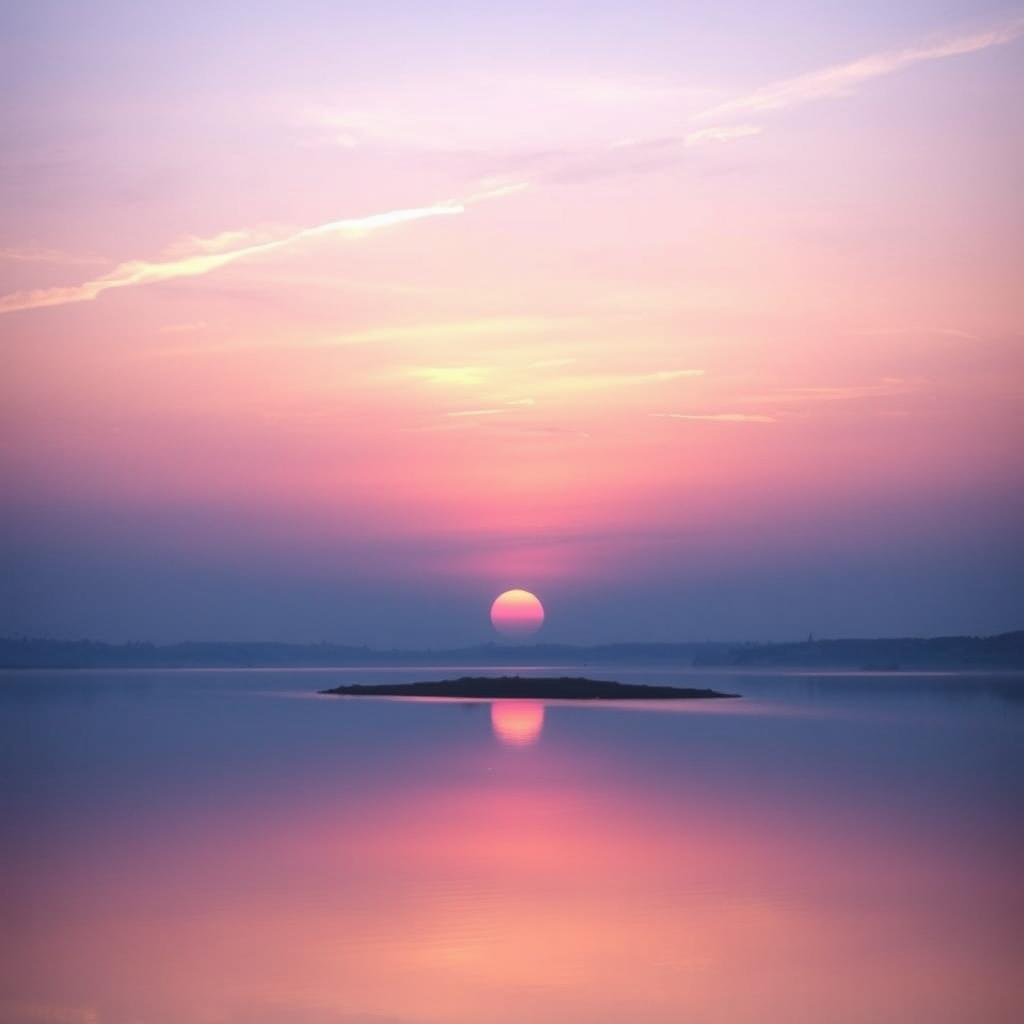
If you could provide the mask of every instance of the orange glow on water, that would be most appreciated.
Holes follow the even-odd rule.
[[[61,865],[61,886],[75,896],[68,906],[36,898],[36,921],[0,971],[7,990],[23,994],[13,1008],[48,1005],[48,1018],[25,1013],[13,1020],[131,1020],[124,1007],[157,1022],[335,1020],[354,1014],[416,1021],[428,1006],[432,1018],[456,1024],[628,1020],[667,1024],[687,1018],[717,1024],[877,1020],[882,999],[895,1019],[955,1022],[968,1003],[995,1019],[1011,1005],[998,986],[978,988],[979,977],[1011,978],[1014,946],[992,927],[1003,892],[977,885],[977,875],[936,854],[930,870],[912,847],[896,858],[869,829],[835,835],[813,818],[737,816],[694,786],[681,801],[639,798],[636,792],[595,778],[555,753],[539,748],[525,759],[462,762],[476,780],[463,784],[427,783],[393,796],[371,815],[332,794],[305,809],[286,804],[216,825],[189,819],[168,849],[162,832],[141,839],[131,858],[105,846],[107,860],[70,856]],[[883,933],[891,946],[873,949]]]
[[[512,746],[528,746],[537,742],[543,729],[544,717],[544,706],[541,702],[524,700],[499,700],[491,704],[491,721],[494,732],[502,743]]]

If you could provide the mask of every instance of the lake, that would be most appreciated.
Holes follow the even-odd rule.
[[[738,700],[622,705],[410,701],[315,696],[317,690],[345,682],[443,678],[484,669],[9,672],[0,674],[3,947],[0,951],[0,1020],[7,1024],[770,1024],[1015,1024],[1022,1019],[1024,676],[732,673],[589,667],[532,672],[711,687],[744,695]]]

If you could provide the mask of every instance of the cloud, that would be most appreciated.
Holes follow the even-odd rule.
[[[746,94],[690,114],[675,112],[693,127],[688,131],[660,137],[642,137],[570,148],[543,148],[515,159],[517,181],[483,191],[480,198],[492,198],[528,187],[532,183],[577,183],[618,175],[650,172],[679,164],[694,147],[721,145],[755,137],[765,130],[757,121],[780,111],[823,99],[847,96],[869,81],[891,75],[919,63],[969,54],[1014,41],[1024,30],[1024,18],[1019,17],[994,27],[918,46],[866,55],[844,64],[835,65],[773,82]],[[629,98],[630,102],[649,103],[654,95],[665,101],[691,99],[710,91],[659,83],[636,86],[612,81],[594,81],[582,89],[571,88],[565,95],[582,99],[588,96]],[[364,115],[329,115],[343,131],[343,144],[354,144],[350,133],[357,123],[367,125],[377,120]],[[489,126],[493,118],[481,123]]]
[[[787,403],[847,401],[901,395],[914,390],[915,384],[898,377],[883,377],[876,383],[871,384],[805,387],[788,388],[774,394],[759,396],[757,400]]]
[[[675,369],[673,370],[663,370],[632,376],[631,380],[652,381],[659,381],[702,376],[706,373],[703,369]]]
[[[251,228],[253,229],[229,230],[207,238],[189,236],[164,250],[164,255],[176,258],[188,256],[198,253],[222,253],[280,240],[284,237],[295,233],[295,229],[267,228]]]
[[[538,180],[563,183],[586,181],[619,174],[644,173],[674,166],[686,158],[686,152],[694,147],[735,141],[759,135],[764,129],[755,121],[783,110],[819,100],[850,95],[859,85],[900,71],[915,64],[969,54],[1012,42],[1024,32],[1024,18],[1016,18],[998,27],[954,37],[932,44],[867,55],[845,64],[831,66],[772,83],[699,112],[688,118],[695,127],[689,132],[657,138],[635,139],[574,151],[539,153],[526,165]],[[746,118],[742,123],[733,123],[738,116]]]
[[[671,369],[637,373],[598,373],[573,375],[559,378],[558,385],[579,389],[606,388],[672,381],[682,379],[702,377],[706,372],[702,369]]]
[[[413,367],[405,371],[406,375],[423,381],[427,383],[445,386],[472,386],[480,384],[485,376],[490,372],[488,368],[479,366],[457,366],[435,367],[425,366],[423,367]]]
[[[436,216],[462,214],[466,208],[457,202],[445,202],[423,207],[397,210],[355,218],[342,219],[296,231],[275,240],[260,242],[222,251],[201,252],[175,259],[154,262],[132,261],[120,264],[107,275],[78,285],[18,292],[0,297],[0,314],[92,300],[107,290],[205,275],[237,261],[274,252],[307,240],[325,236],[336,235],[355,239],[384,228]],[[223,234],[213,239],[215,246],[222,244]]]
[[[491,151],[506,145],[511,123],[520,137],[527,136],[533,145],[543,146],[571,134],[578,138],[601,132],[611,117],[626,116],[632,121],[658,110],[678,119],[680,108],[695,110],[721,97],[720,90],[683,84],[677,80],[651,76],[565,73],[545,74],[535,68],[530,74],[510,74],[506,71],[476,72],[452,68],[433,70],[427,82],[413,77],[361,96],[356,88],[341,106],[326,104],[308,105],[298,96],[279,100],[279,116],[297,126],[312,144],[354,149],[365,146],[376,146],[393,150],[397,147],[454,155],[482,148]],[[532,112],[530,118],[521,118],[524,110]]]
[[[271,238],[252,230],[224,232],[208,239],[188,239],[188,253],[158,261],[131,261],[120,264],[107,274],[77,285],[20,291],[0,297],[0,314],[93,300],[108,290],[205,275],[237,261],[266,254],[318,236],[335,234],[356,238],[386,227],[435,216],[464,213],[471,205],[521,192],[535,181],[573,181],[625,172],[650,170],[678,162],[684,149],[699,145],[732,141],[760,134],[762,127],[748,120],[819,100],[849,95],[860,85],[918,64],[973,53],[1012,42],[1024,33],[1024,17],[1017,17],[999,26],[927,45],[883,52],[775,82],[695,114],[693,122],[722,121],[677,136],[620,143],[584,151],[538,154],[532,161],[532,173],[486,180],[463,199],[443,201],[426,206],[334,221]],[[0,259],[21,262],[80,262],[51,249],[0,249]],[[383,338],[383,332],[364,332],[341,339],[351,341]],[[739,125],[727,123],[738,114],[749,119]]]
[[[724,142],[760,134],[763,130],[760,126],[752,124],[737,124],[739,125],[715,126],[696,130],[687,134],[683,140],[686,146],[691,146],[708,142]]]
[[[445,415],[452,418],[471,417],[478,417],[495,415],[511,411],[506,407],[504,408],[487,408],[468,410],[449,411]]]
[[[0,248],[0,262],[23,263],[44,263],[70,265],[97,265],[108,262],[101,257],[94,255],[77,255],[47,247],[34,245]]]
[[[951,38],[934,44],[878,53],[766,85],[748,94],[712,107],[695,116],[697,120],[713,120],[741,115],[763,115],[824,99],[850,95],[857,87],[868,81],[887,76],[919,63],[944,59],[976,52],[1011,42],[1024,33],[1024,18],[1018,17],[999,27]]]
[[[467,336],[542,333],[579,324],[583,318],[575,317],[499,317],[430,324],[417,324],[368,329],[338,336],[331,340],[331,344],[360,344],[395,341],[444,339]]]
[[[517,193],[527,190],[530,186],[529,181],[511,180],[502,177],[485,179],[476,189],[461,200],[462,205],[468,206]]]
[[[771,416],[755,414],[727,413],[703,414],[688,414],[669,412],[653,412],[648,415],[654,418],[660,418],[690,421],[703,421],[733,423],[771,423],[776,422],[776,418]]]

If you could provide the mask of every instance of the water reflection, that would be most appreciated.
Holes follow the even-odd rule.
[[[491,703],[491,723],[494,734],[505,745],[521,747],[536,744],[543,729],[545,710],[542,702],[525,700],[499,700]]]
[[[508,1024],[822,1024],[953,1024],[1023,1020],[1017,975],[1021,919],[1019,797],[1024,748],[1018,704],[955,703],[935,693],[875,715],[878,697],[870,683],[859,712],[823,710],[816,717],[720,709],[715,714],[602,709],[512,700],[491,704],[491,726],[458,703],[284,699],[155,687],[143,698],[120,676],[117,689],[88,702],[57,695],[0,707],[0,778],[7,837],[0,852],[5,941],[0,952],[0,1020],[5,1024]],[[557,724],[538,745],[546,712]]]

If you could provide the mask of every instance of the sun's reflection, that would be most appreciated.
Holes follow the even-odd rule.
[[[502,743],[512,746],[528,746],[537,742],[543,729],[544,717],[544,705],[540,701],[510,700],[497,700],[491,704],[491,722],[494,733]]]
[[[202,801],[173,789],[152,812],[124,819],[121,800],[152,781],[120,773],[118,802],[100,803],[60,831],[17,829],[15,924],[22,939],[0,958],[0,1019],[7,1023],[204,1024],[422,1019],[423,1006],[445,1024],[642,1020],[644,1024],[819,1024],[820,1021],[904,1020],[908,1024],[1014,1019],[1019,919],[1010,837],[988,833],[1008,851],[997,859],[974,836],[948,837],[944,823],[926,827],[888,803],[867,806],[865,791],[838,807],[832,786],[851,777],[860,786],[862,747],[853,748],[827,788],[804,776],[806,762],[791,750],[754,742],[776,719],[732,720],[735,736],[753,741],[741,750],[720,740],[722,720],[648,712],[620,719],[620,731],[588,734],[615,713],[558,708],[566,726],[534,749],[542,731],[546,704],[516,698],[490,702],[496,739],[514,751],[481,750],[476,722],[455,718],[457,705],[352,704],[376,724],[384,755],[337,742],[337,728],[325,729],[321,748],[289,754],[291,771],[258,774],[263,747],[244,761],[221,761],[222,730],[195,734],[218,746],[204,764],[226,766],[228,784],[212,782]],[[424,723],[448,714],[466,741],[398,730],[414,711]],[[750,776],[792,788],[766,804]],[[261,735],[278,721],[281,709],[269,704]],[[801,746],[792,721],[778,734]],[[238,800],[256,777],[260,792]]]

